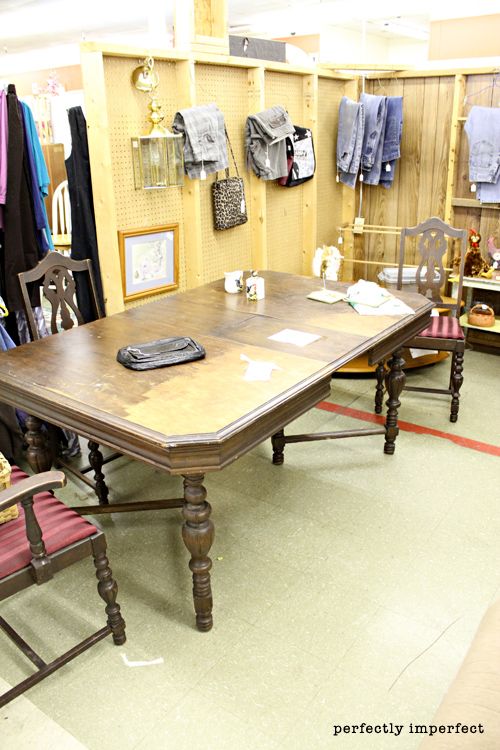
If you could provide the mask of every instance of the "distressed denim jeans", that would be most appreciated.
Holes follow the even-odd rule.
[[[402,133],[403,119],[403,96],[394,97],[390,96],[386,100],[387,112],[382,157],[382,169],[379,183],[386,188],[391,188],[394,178],[396,160],[400,157],[400,146]]]
[[[361,103],[363,103],[365,111],[365,129],[363,141],[361,163],[364,181],[367,184],[378,185],[382,169],[382,158],[385,128],[387,115],[386,97],[382,96],[376,96],[363,93],[360,98]]]
[[[364,109],[363,105],[344,96],[341,101],[339,109],[339,118],[337,140],[337,166],[340,181],[347,186],[354,187],[355,185],[360,165],[364,132]]]

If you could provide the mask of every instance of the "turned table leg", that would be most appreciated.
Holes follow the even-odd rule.
[[[394,454],[395,450],[395,441],[399,431],[397,424],[398,412],[400,405],[399,397],[404,387],[406,377],[402,368],[405,362],[401,355],[403,350],[399,348],[392,356],[389,362],[389,370],[386,376],[385,381],[386,389],[389,397],[386,403],[388,408],[385,426],[386,430],[386,434],[384,448],[384,453],[389,454]]]
[[[211,507],[206,500],[207,491],[203,485],[204,474],[184,476],[184,501],[183,512],[184,522],[182,530],[183,541],[191,555],[189,566],[193,576],[193,596],[197,628],[201,631],[207,631],[211,629],[213,624],[212,613],[212,596],[210,580],[210,573],[212,562],[208,554],[214,539],[214,527],[210,519]]]
[[[284,430],[280,430],[280,431],[274,434],[271,438],[272,447],[273,451],[272,462],[275,465],[282,465],[284,462],[284,449],[285,447]]]
[[[28,445],[27,454],[27,460],[32,470],[36,473],[48,471],[52,468],[53,457],[47,434],[42,428],[42,423],[38,418],[31,415],[27,415],[26,420],[26,429],[25,438]]]
[[[99,444],[89,439],[88,445],[89,451],[89,462],[94,472],[95,487],[95,491],[98,498],[99,505],[108,505],[109,503],[108,497],[109,493],[109,490],[105,482],[105,477],[102,471],[103,461],[103,455],[99,448]]]

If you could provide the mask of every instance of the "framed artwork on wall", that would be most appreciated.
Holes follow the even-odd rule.
[[[123,292],[124,302],[173,290],[178,288],[178,223],[148,228],[118,230]]]

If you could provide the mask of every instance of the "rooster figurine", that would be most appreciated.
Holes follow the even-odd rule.
[[[464,275],[467,277],[477,277],[488,270],[489,266],[483,258],[481,254],[480,247],[481,235],[474,229],[469,229],[469,248],[465,256],[464,271]]]

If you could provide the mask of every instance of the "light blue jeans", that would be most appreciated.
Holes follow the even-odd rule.
[[[382,96],[376,96],[362,93],[360,99],[365,109],[365,130],[362,149],[361,164],[365,184],[378,185],[382,169],[382,158],[387,112],[386,97]]]
[[[486,183],[497,183],[500,175],[500,108],[473,106],[470,112],[464,127],[469,141],[469,177],[471,181]]]
[[[344,184],[354,188],[359,170],[360,165],[364,131],[364,110],[363,105],[344,96],[340,102],[337,141],[337,167],[340,181]]]

